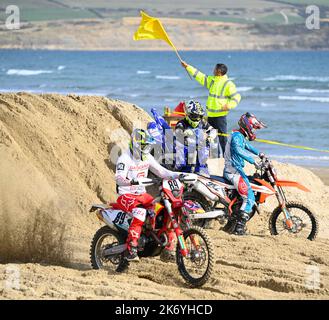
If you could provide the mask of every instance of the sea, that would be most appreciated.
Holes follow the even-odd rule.
[[[162,115],[165,105],[173,109],[180,101],[197,100],[206,106],[207,90],[188,76],[173,51],[140,52],[80,51],[0,50],[0,92],[10,92],[25,91],[35,93],[58,93],[65,94],[72,93],[84,95],[99,95],[130,102],[150,112],[151,108],[156,108]],[[329,151],[329,51],[290,52],[275,51],[267,52],[240,51],[236,52],[213,52],[183,51],[179,53],[185,61],[207,74],[211,74],[216,63],[225,63],[229,69],[228,75],[235,83],[242,97],[242,101],[237,108],[230,112],[228,119],[229,130],[235,129],[240,115],[249,111],[266,123],[268,127],[258,132],[258,138]],[[329,153],[255,142],[255,146],[276,160],[314,167],[329,167]]]

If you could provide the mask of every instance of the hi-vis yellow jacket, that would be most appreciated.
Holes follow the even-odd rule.
[[[207,109],[208,117],[215,117],[226,116],[228,113],[228,111],[222,111],[222,106],[227,105],[230,110],[235,108],[241,100],[241,95],[237,92],[235,84],[230,80],[228,79],[227,75],[221,76],[210,76],[206,75],[189,64],[186,69],[193,78],[203,86],[209,90],[209,93],[207,103]]]

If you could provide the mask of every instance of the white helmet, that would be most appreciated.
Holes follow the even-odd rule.
[[[185,106],[186,119],[193,128],[197,127],[201,120],[205,114],[205,112],[201,104],[197,101],[190,100],[186,107]]]

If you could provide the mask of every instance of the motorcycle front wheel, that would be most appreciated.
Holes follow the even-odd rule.
[[[289,202],[285,205],[290,214],[292,222],[292,227],[290,228],[287,227],[284,214],[281,207],[277,207],[273,212],[270,217],[269,222],[269,228],[272,235],[289,235],[310,240],[314,240],[317,235],[319,226],[318,225],[318,221],[315,215],[306,207],[300,203]]]
[[[184,231],[183,235],[187,249],[189,253],[188,257],[184,257],[180,250],[180,246],[181,245],[177,244],[176,255],[176,260],[178,267],[179,272],[188,285],[193,288],[201,287],[203,285],[209,280],[213,271],[214,263],[214,251],[213,246],[210,239],[205,231],[200,227],[195,226],[185,231]]]

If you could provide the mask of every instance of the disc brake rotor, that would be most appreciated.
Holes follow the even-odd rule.
[[[292,228],[288,228],[285,221],[283,221],[284,227],[286,229],[293,233],[297,233],[301,232],[304,226],[303,221],[302,219],[296,216],[292,216],[291,218],[292,224]]]
[[[197,248],[199,249],[195,249],[190,252],[190,257],[191,261],[197,265],[199,267],[201,267],[206,261],[206,253],[204,248],[202,247]]]

